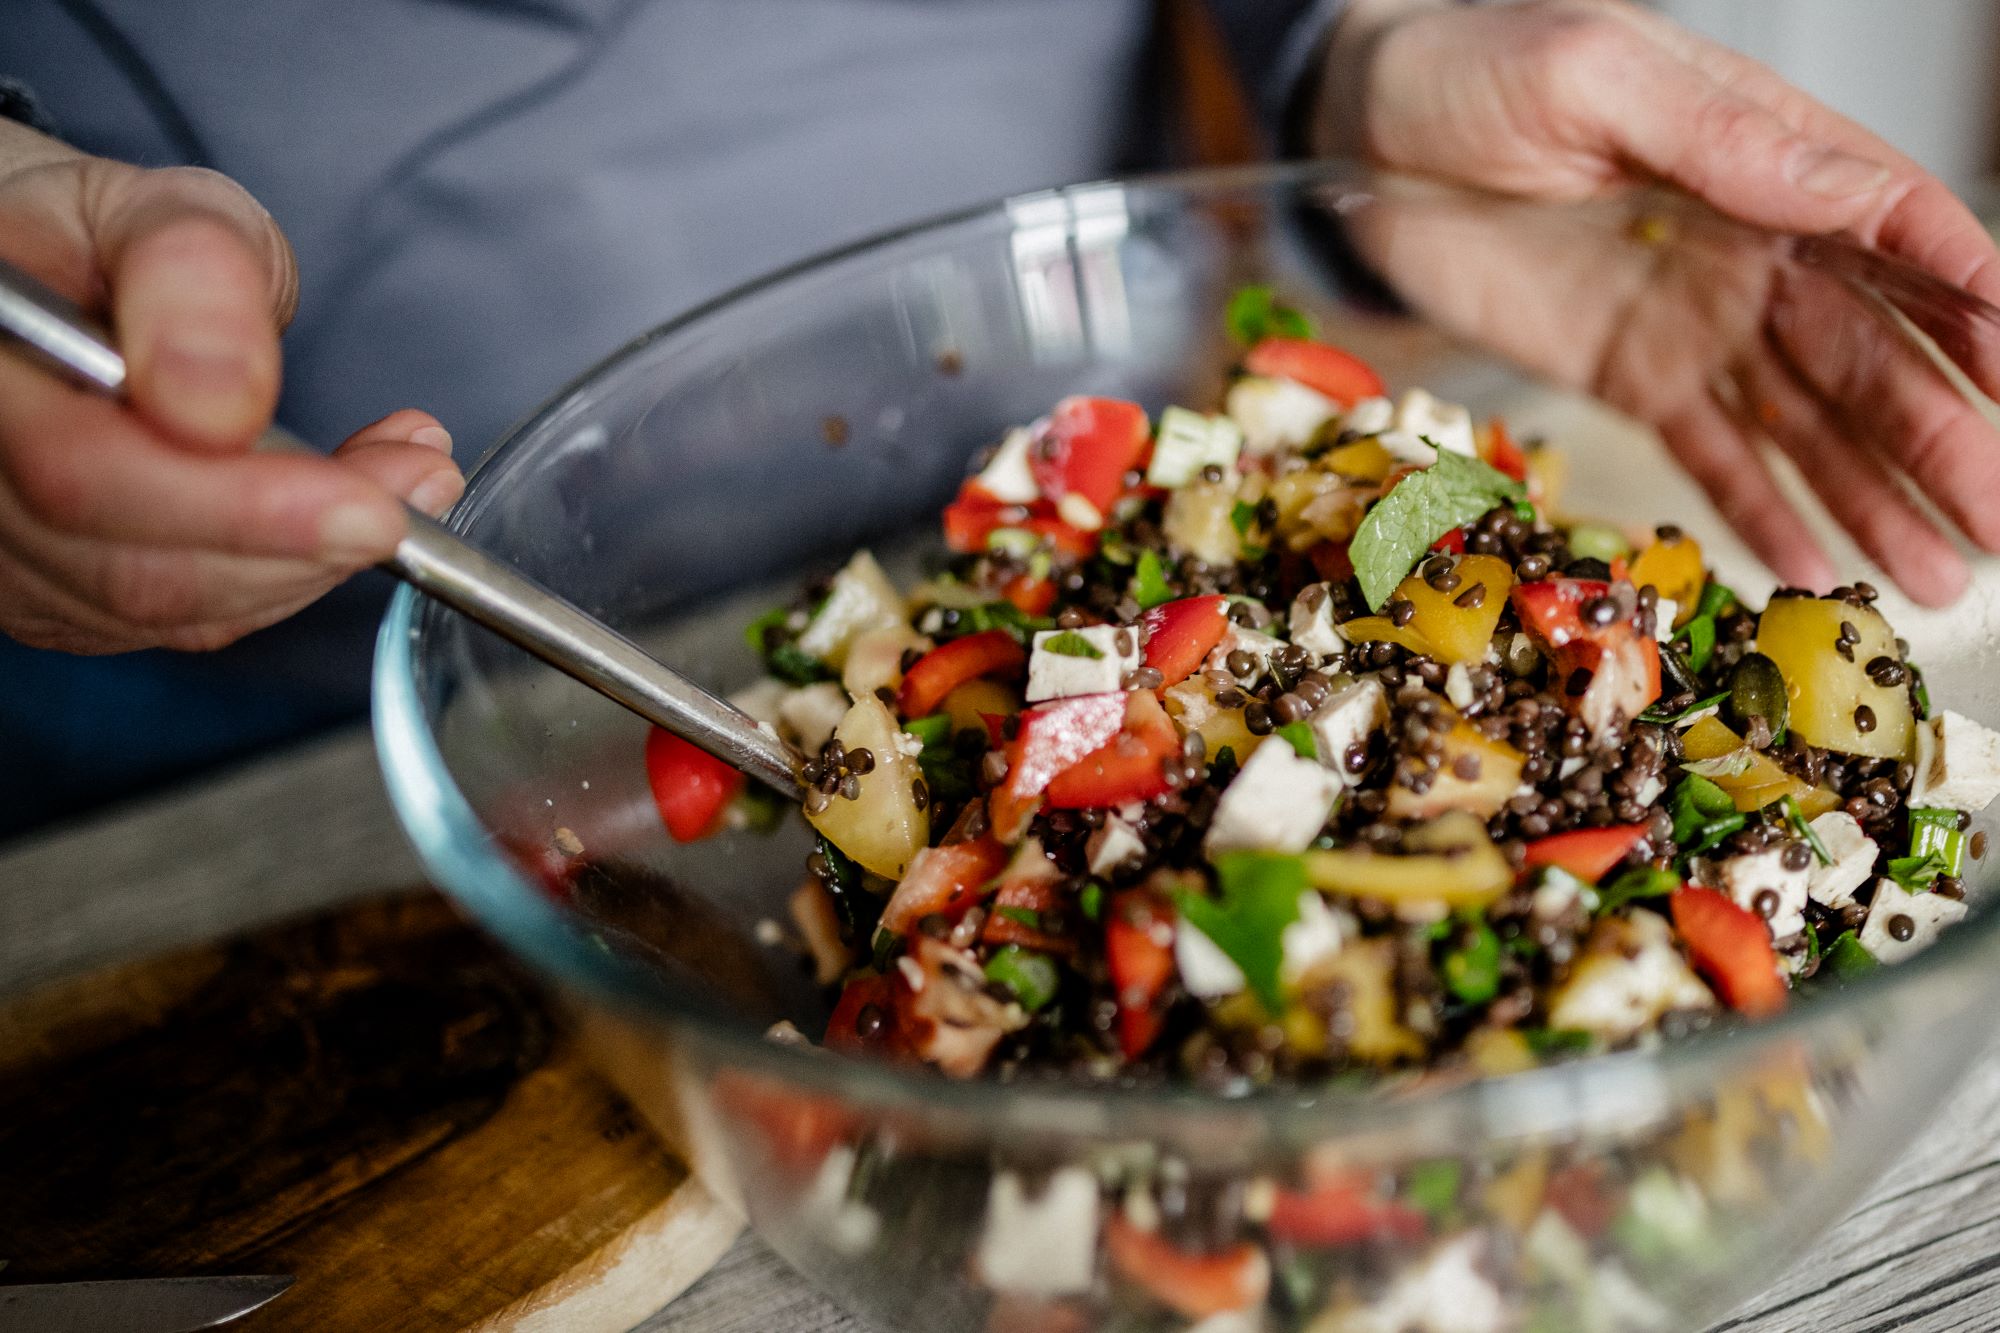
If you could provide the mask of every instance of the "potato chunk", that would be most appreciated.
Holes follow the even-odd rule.
[[[1914,736],[1914,715],[1906,688],[1878,685],[1868,676],[1867,665],[1878,657],[1901,663],[1892,629],[1875,609],[1830,599],[1783,597],[1772,600],[1759,622],[1757,648],[1777,665],[1786,682],[1791,729],[1815,746],[1850,754],[1903,759],[1910,757]],[[1839,647],[1851,629],[1847,650]]]
[[[856,701],[839,724],[835,734],[847,754],[866,748],[874,762],[871,771],[857,777],[859,795],[851,800],[837,794],[816,814],[809,799],[806,818],[833,844],[867,870],[892,879],[901,877],[917,851],[928,845],[929,809],[915,798],[922,771],[903,745],[908,738],[886,706],[871,694]]]

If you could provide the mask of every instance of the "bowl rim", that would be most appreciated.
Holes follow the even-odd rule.
[[[454,782],[424,714],[417,681],[415,648],[423,599],[407,584],[396,589],[378,632],[370,710],[378,757],[395,814],[433,882],[521,958],[570,989],[668,1025],[713,1047],[733,1065],[881,1108],[944,1111],[977,1119],[1018,1117],[1054,1131],[1124,1138],[1139,1130],[1076,1122],[1076,1109],[1112,1103],[1121,1112],[1155,1112],[1167,1117],[1248,1115],[1260,1125],[1326,1136],[1334,1112],[1340,1134],[1408,1127],[1417,1115],[1449,1124],[1498,1108],[1552,1108],[1561,1123],[1588,1117],[1594,1105],[1619,1105],[1614,1088],[1655,1089],[1685,1080],[1704,1083],[1779,1043],[1809,1044],[1852,1016],[1898,1008],[1887,998],[1972,966],[2000,927],[2000,911],[1976,912],[1913,960],[1876,968],[1769,1019],[1748,1023],[1728,1019],[1690,1036],[1545,1064],[1515,1073],[1382,1089],[1326,1082],[1217,1094],[1188,1085],[959,1080],[890,1062],[832,1058],[821,1048],[772,1041],[739,1018],[691,1004],[640,966],[601,947],[516,867]],[[1325,159],[1106,177],[1006,196],[931,216],[805,257],[730,288],[630,339],[571,379],[499,436],[468,471],[466,493],[447,521],[462,532],[481,508],[482,486],[502,460],[568,407],[576,394],[663,340],[698,332],[708,319],[751,297],[970,222],[1005,219],[1011,211],[1108,189],[1198,197],[1361,183],[1384,174],[1346,159]],[[1550,1128],[1545,1110],[1535,1131]]]

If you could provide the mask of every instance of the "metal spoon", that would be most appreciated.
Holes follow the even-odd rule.
[[[406,506],[408,532],[383,568],[633,712],[687,740],[792,799],[801,799],[794,751],[739,710],[678,673],[582,610],[458,538],[429,516]],[[36,349],[91,387],[115,397],[124,395],[126,363],[105,332],[72,303],[0,259],[0,329]],[[307,448],[303,443],[275,426],[259,447]]]

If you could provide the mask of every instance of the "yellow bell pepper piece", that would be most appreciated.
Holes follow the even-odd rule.
[[[1446,592],[1434,588],[1415,572],[1398,584],[1392,599],[1410,601],[1416,612],[1400,627],[1384,615],[1361,617],[1341,625],[1349,642],[1388,641],[1448,665],[1482,661],[1512,587],[1512,569],[1502,558],[1486,555],[1468,555],[1458,559],[1455,570],[1461,580]],[[1484,587],[1474,606],[1459,604],[1476,587]]]

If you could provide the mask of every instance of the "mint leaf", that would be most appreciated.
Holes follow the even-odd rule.
[[[1289,742],[1300,758],[1314,760],[1318,758],[1317,743],[1309,724],[1302,720],[1278,726],[1273,733]]]
[[[1215,863],[1220,899],[1184,890],[1173,895],[1181,917],[1212,940],[1242,970],[1250,988],[1270,1015],[1281,1013],[1284,1002],[1281,980],[1283,930],[1298,919],[1300,897],[1309,887],[1301,857],[1255,852],[1237,852],[1221,855]]]
[[[1925,891],[1948,869],[1941,853],[1932,851],[1920,856],[1915,855],[1890,859],[1886,864],[1887,875],[1912,894]]]
[[[1144,550],[1139,554],[1130,586],[1131,595],[1142,609],[1149,609],[1174,599],[1173,591],[1166,581],[1162,562],[1153,550]]]
[[[1042,650],[1060,655],[1093,659],[1102,659],[1105,654],[1077,631],[1062,631],[1037,644]]]
[[[1482,461],[1442,450],[1430,468],[1407,475],[1367,512],[1350,544],[1349,555],[1370,609],[1379,610],[1400,582],[1440,537],[1481,517],[1498,504],[1525,497],[1525,487]]]
[[[1248,533],[1255,520],[1256,506],[1246,501],[1238,501],[1233,505],[1230,516],[1231,525],[1240,537]]]
[[[1258,284],[1239,289],[1231,297],[1225,310],[1225,325],[1232,338],[1248,347],[1271,336],[1308,339],[1313,336],[1313,327],[1309,319],[1298,311],[1279,303],[1272,288]]]

